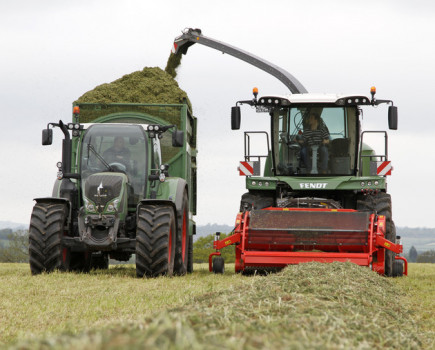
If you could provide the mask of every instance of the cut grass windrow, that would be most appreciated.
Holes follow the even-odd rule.
[[[130,320],[126,319],[103,329],[91,326],[91,330],[76,334],[65,334],[17,344],[18,348],[52,348],[56,349],[91,348],[109,349],[122,348],[178,349],[189,348],[195,349],[212,348],[245,349],[263,348],[318,349],[367,349],[430,348],[433,334],[431,329],[422,331],[416,312],[408,301],[403,289],[396,280],[388,279],[368,270],[349,263],[318,264],[311,263],[288,267],[280,273],[266,276],[242,277],[232,274],[212,277],[228,285],[223,290],[216,287],[205,293],[192,294],[174,307],[162,308],[158,311],[145,313],[143,319],[137,312]],[[162,279],[168,288],[172,279]],[[224,279],[230,275],[230,280]]]

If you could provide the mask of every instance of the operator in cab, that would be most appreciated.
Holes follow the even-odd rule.
[[[103,157],[108,163],[120,163],[124,165],[128,170],[130,166],[130,151],[125,145],[124,138],[119,136],[115,137],[113,146],[108,149],[104,152]]]
[[[302,166],[306,168],[309,174],[312,170],[318,166],[312,164],[312,153],[317,151],[320,159],[319,166],[319,170],[320,174],[326,174],[328,169],[328,147],[330,134],[326,125],[317,112],[310,112],[303,125],[303,132],[298,141],[301,146],[301,158]]]

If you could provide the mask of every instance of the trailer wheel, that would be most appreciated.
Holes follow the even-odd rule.
[[[212,262],[212,269],[215,274],[223,274],[225,269],[224,260],[224,258],[220,256],[218,256],[214,258]]]
[[[88,273],[90,271],[91,267],[91,252],[70,252],[70,256],[69,271],[80,272]]]
[[[402,277],[404,272],[404,264],[402,260],[395,260],[393,264],[393,271],[392,276],[395,277]]]
[[[386,227],[385,238],[390,241],[394,243],[396,242],[396,232],[394,223],[392,220],[392,212],[391,197],[388,193],[381,192],[375,195],[368,195],[357,201],[357,210],[369,211],[376,214],[385,216],[386,220]],[[393,265],[395,253],[389,250],[385,250],[385,275],[389,277],[393,276]]]
[[[101,270],[105,270],[109,268],[109,255],[105,253],[104,253],[99,256],[96,256],[92,255],[91,258],[90,265],[90,269]]]
[[[189,237],[189,247],[188,258],[187,273],[192,273],[193,271],[193,237],[191,234]]]
[[[184,192],[183,197],[182,206],[182,210],[178,213],[177,218],[177,231],[176,252],[174,266],[174,273],[178,275],[183,275],[187,273],[188,271],[189,242],[190,244],[189,235],[189,206],[188,197],[186,192]]]
[[[57,269],[62,270],[68,270],[71,257],[70,250],[62,246],[61,240],[64,234],[65,227],[68,208],[66,204],[58,203],[36,203],[32,212],[29,230],[29,258],[31,273],[35,275],[45,272],[51,272]]]
[[[174,267],[175,244],[176,232],[174,211],[171,206],[165,205],[140,205],[138,209],[136,237],[136,273],[137,277],[156,277],[162,275],[172,276]]]

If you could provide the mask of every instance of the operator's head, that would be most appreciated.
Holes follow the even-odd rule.
[[[320,120],[320,116],[319,114],[315,112],[311,112],[309,116],[310,123],[311,121],[315,121],[319,122]]]
[[[124,139],[123,137],[117,136],[119,137],[115,137],[114,144],[114,148],[119,151],[120,149],[121,151],[124,147],[125,146]]]

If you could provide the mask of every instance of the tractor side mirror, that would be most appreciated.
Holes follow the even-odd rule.
[[[398,128],[398,108],[395,106],[389,106],[388,113],[388,119],[389,129],[393,130],[397,130]]]
[[[42,130],[42,145],[50,145],[52,144],[53,134],[53,130],[48,128]]]
[[[175,130],[172,134],[172,146],[175,147],[183,147],[184,143],[184,133],[183,131]]]
[[[240,129],[241,117],[241,111],[239,106],[235,106],[231,108],[231,129],[234,130],[238,130]]]

